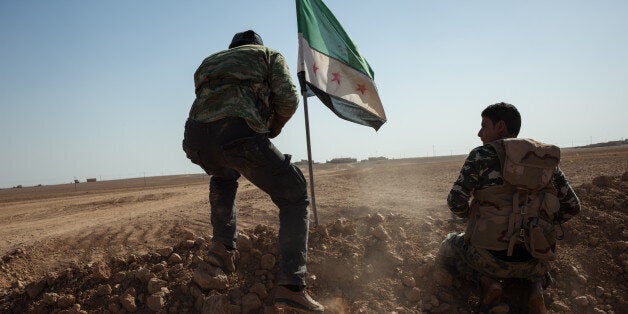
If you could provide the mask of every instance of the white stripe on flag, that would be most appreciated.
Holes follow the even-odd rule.
[[[299,32],[299,59],[297,72],[305,71],[305,80],[319,89],[333,96],[344,99],[361,107],[384,120],[386,119],[382,104],[373,81],[366,75],[361,72],[356,70],[344,63],[330,57],[311,48],[305,38]]]

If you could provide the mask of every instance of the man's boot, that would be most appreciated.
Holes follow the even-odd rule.
[[[481,304],[484,306],[489,306],[497,302],[503,293],[503,288],[500,282],[493,279],[485,276],[480,276],[480,285],[482,289],[482,295]]]
[[[532,313],[546,314],[548,312],[545,306],[543,294],[542,281],[532,282],[530,287],[529,306],[529,312]]]
[[[211,246],[208,251],[206,261],[213,266],[221,268],[225,273],[229,274],[235,272],[235,258],[236,250],[229,250],[221,243],[217,242],[213,242]]]
[[[480,305],[480,313],[499,314],[505,314],[509,312],[509,307],[507,304],[498,302],[502,296],[503,292],[503,288],[501,283],[491,278],[485,276],[481,276],[479,280],[482,292],[481,300]]]
[[[291,310],[302,313],[320,313],[324,312],[325,307],[310,297],[308,293],[302,287],[299,289],[289,289],[288,287],[279,285],[276,290],[274,300],[276,308],[282,310]]]

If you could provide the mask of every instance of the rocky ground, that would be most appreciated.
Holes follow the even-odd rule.
[[[0,232],[5,239],[0,264],[0,313],[273,313],[274,278],[278,268],[276,213],[271,203],[255,188],[243,182],[238,197],[240,212],[237,271],[228,275],[206,263],[204,259],[211,237],[207,222],[206,185],[180,186],[163,190],[144,190],[109,193],[79,192],[67,198],[41,197],[42,201],[33,201],[14,194],[3,204],[15,210]],[[443,199],[462,161],[458,158],[436,163],[430,161],[321,170],[319,176],[321,225],[310,229],[308,260],[308,291],[332,313],[470,313],[478,311],[478,288],[452,276],[435,263],[440,242],[450,231],[463,231],[464,223],[450,221]],[[563,226],[564,240],[559,242],[559,257],[550,267],[555,283],[545,292],[546,306],[554,313],[628,313],[627,279],[628,275],[628,173],[616,174],[628,155],[614,151],[596,157],[578,152],[564,159],[564,168],[582,202],[582,212]],[[520,282],[509,282],[505,301],[510,304],[510,313],[526,313]],[[10,242],[30,236],[34,238],[31,242]],[[141,219],[128,215],[142,211]],[[63,226],[64,233],[53,233]]]
[[[0,293],[2,312],[47,312],[70,313],[105,312],[116,313],[133,312],[272,313],[273,280],[278,269],[275,228],[263,225],[241,232],[238,240],[239,252],[237,272],[228,275],[206,263],[204,258],[210,237],[181,229],[171,235],[180,242],[142,255],[130,255],[92,264],[77,264],[59,272],[53,272],[30,282],[16,281],[11,288]],[[443,219],[428,217],[416,220],[396,213],[377,213],[357,218],[341,218],[311,230],[309,240],[309,291],[326,305],[331,312],[343,313],[396,312],[470,313],[477,308],[478,298],[476,288],[455,278],[435,264],[440,238],[435,236],[463,227]],[[559,260],[551,265],[555,283],[546,293],[546,303],[552,311],[562,313],[628,313],[628,299],[626,281],[628,274],[628,232],[626,221],[628,210],[628,172],[620,177],[602,176],[575,188],[583,204],[583,212],[563,227],[567,240],[561,243]],[[2,256],[2,267],[29,254],[19,249]],[[510,313],[525,312],[525,306],[513,306]]]

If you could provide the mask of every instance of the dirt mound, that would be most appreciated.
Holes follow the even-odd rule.
[[[171,231],[178,244],[141,255],[130,255],[92,263],[77,263],[60,272],[50,273],[43,278],[33,278],[10,271],[12,263],[29,260],[29,248],[16,249],[4,255],[0,267],[14,278],[11,288],[0,292],[0,312],[56,312],[65,313],[104,312],[145,312],[162,311],[172,313],[198,312],[211,313],[274,313],[272,305],[275,278],[278,268],[277,232],[273,227],[259,225],[241,232],[238,239],[239,253],[236,273],[225,274],[204,261],[210,239],[182,228]],[[479,296],[476,287],[461,281],[434,264],[439,245],[448,232],[465,228],[462,224],[431,217],[415,218],[393,213],[389,214],[372,214],[356,218],[342,218],[312,229],[309,236],[308,269],[308,291],[332,313],[398,312],[469,313],[477,310]],[[556,282],[545,292],[547,306],[555,312],[596,313],[628,313],[626,279],[628,275],[628,233],[626,219],[628,208],[628,182],[624,176],[598,178],[575,189],[583,204],[583,212],[563,226],[565,240],[559,243],[559,259],[552,264],[551,274]],[[526,312],[526,307],[517,305],[519,288],[515,282],[507,296],[511,302],[511,313]]]
[[[259,225],[253,229],[246,230],[239,235],[239,253],[237,273],[227,275],[203,261],[210,241],[185,230],[176,231],[181,243],[173,247],[165,247],[141,256],[132,255],[92,264],[76,264],[59,273],[55,273],[31,282],[16,281],[12,288],[1,293],[2,303],[0,310],[18,312],[52,312],[75,313],[86,311],[132,312],[137,311],[200,312],[272,312],[272,298],[275,274],[278,270],[276,238],[276,230],[267,226]],[[446,304],[423,292],[424,280],[431,272],[434,258],[433,254],[425,255],[419,252],[436,250],[439,243],[419,241],[425,234],[432,232],[434,223],[429,219],[419,224],[412,223],[409,218],[392,214],[385,216],[378,214],[353,220],[339,219],[332,223],[313,229],[310,234],[309,267],[309,290],[333,312],[356,312],[385,311],[418,312],[425,297],[430,304]],[[4,257],[7,262],[14,258],[25,258],[22,250]],[[443,295],[446,300],[453,301],[453,295]]]

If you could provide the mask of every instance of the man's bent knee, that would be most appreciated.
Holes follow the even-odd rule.
[[[309,203],[307,197],[307,184],[303,174],[299,168],[289,163],[289,157],[286,156],[287,161],[277,173],[277,183],[271,196],[274,199],[284,201],[291,203],[303,203],[306,205]]]

